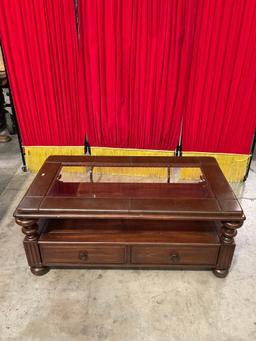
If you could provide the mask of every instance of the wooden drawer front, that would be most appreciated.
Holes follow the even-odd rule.
[[[179,246],[175,247],[163,246],[133,246],[132,249],[132,264],[145,264],[180,265],[215,265],[219,249],[218,246]]]
[[[125,263],[125,246],[111,246],[89,245],[80,244],[72,245],[41,244],[40,247],[43,263],[47,265],[53,264],[57,265],[58,264],[120,264]]]

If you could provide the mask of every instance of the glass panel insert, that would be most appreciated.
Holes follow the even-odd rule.
[[[202,172],[199,167],[172,167],[168,168],[156,167],[94,167],[69,166],[63,166],[59,174],[58,181],[65,183],[82,183],[86,182],[103,183],[113,182],[114,183],[196,183],[201,182],[204,180]]]
[[[150,199],[171,198],[177,199],[178,198],[209,198],[213,195],[199,167],[172,167],[168,168],[158,167],[100,167],[64,166],[61,170],[57,178],[49,191],[48,195],[53,196],[57,196],[80,197],[93,199],[106,198],[125,198],[129,199],[142,198]]]

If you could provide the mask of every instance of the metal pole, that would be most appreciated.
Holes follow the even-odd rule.
[[[75,17],[76,25],[77,35],[78,41],[80,36],[79,31],[79,22],[78,7],[78,0],[74,0],[74,5]]]
[[[85,134],[84,145],[84,151],[85,155],[91,156],[91,147]]]
[[[182,156],[182,143],[183,127],[183,118],[182,116],[181,123],[180,131],[179,140],[177,146],[175,150],[175,156],[179,156],[178,157]]]
[[[4,53],[4,49],[2,47],[2,53],[5,70],[8,82],[9,88],[10,105],[12,109],[12,112],[13,116],[17,134],[19,146],[22,162],[22,169],[25,173],[27,171],[27,167],[25,157],[24,148],[23,150],[22,140],[18,123],[16,115],[16,113],[13,101],[11,88],[9,80],[5,57]]]
[[[244,183],[246,181],[248,177],[251,164],[253,158],[253,154],[256,146],[256,129],[255,129],[252,143],[250,152],[251,156],[250,157],[247,168],[246,173],[243,179]]]
[[[86,156],[91,156],[91,147],[85,134],[84,145],[84,152]],[[89,167],[89,170],[90,182],[93,182],[93,166]]]

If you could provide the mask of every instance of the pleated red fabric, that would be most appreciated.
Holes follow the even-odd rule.
[[[11,0],[1,0],[0,5],[0,33],[24,145],[83,145],[85,131],[92,146],[157,149],[174,149],[177,144],[182,117],[184,122],[183,149],[188,151],[248,153],[256,124],[256,4],[255,0],[160,0],[79,0],[79,34],[77,35],[73,0]]]
[[[84,103],[88,125],[88,137],[93,145],[121,147],[165,149],[172,149],[177,143],[182,116],[184,112],[192,48],[189,35],[185,34],[187,28],[193,31],[196,17],[195,7],[192,2],[180,1],[111,1],[80,1],[79,15],[82,65],[86,89]]]
[[[210,0],[169,0],[153,1],[133,0],[120,1],[119,0],[79,1],[80,44],[83,74],[86,89],[82,106],[86,108],[87,128],[89,139],[93,145],[120,147],[163,149],[174,149],[177,144],[182,116],[184,121],[183,140],[183,149],[190,151],[248,153],[256,124],[256,39],[256,5],[256,1]]]

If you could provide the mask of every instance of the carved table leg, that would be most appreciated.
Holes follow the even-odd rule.
[[[24,242],[23,241],[25,251],[26,253],[28,263],[33,274],[39,276],[43,275],[49,271],[49,268],[42,266],[42,263],[38,242],[37,221],[32,219],[24,219],[16,218],[17,225],[18,224],[22,226],[22,231],[25,235]]]
[[[216,276],[222,278],[227,276],[231,263],[232,260],[235,247],[234,238],[235,237],[237,233],[237,229],[241,227],[243,225],[243,221],[233,221],[231,222],[223,222],[223,224],[221,232],[221,236],[220,236],[222,244],[221,244],[216,268],[212,270]]]

